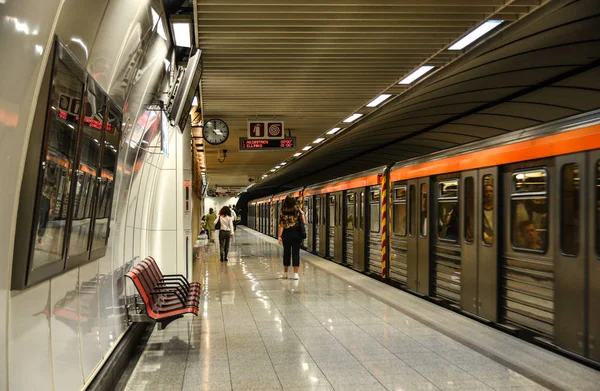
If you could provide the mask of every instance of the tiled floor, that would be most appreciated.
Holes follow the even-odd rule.
[[[545,389],[533,381],[439,332],[348,284],[333,274],[303,261],[299,281],[281,279],[281,249],[268,238],[238,228],[228,263],[219,263],[216,244],[204,246],[202,259],[195,265],[195,280],[203,282],[206,292],[199,317],[177,320],[164,331],[154,331],[127,385],[130,390],[407,390],[537,390]]]

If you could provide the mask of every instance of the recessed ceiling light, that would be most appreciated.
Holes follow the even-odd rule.
[[[336,128],[333,128],[329,131],[326,133],[330,135],[334,134],[340,130],[340,128],[338,127],[334,127]]]
[[[317,138],[313,143],[317,144],[320,143],[326,139],[321,137],[319,138]]]
[[[391,97],[391,94],[381,94],[376,98],[366,105],[368,107],[375,107],[382,103],[390,97]]]
[[[347,118],[342,122],[346,123],[350,123],[363,116],[363,114],[357,113],[355,113]]]
[[[302,149],[303,151],[307,151],[311,149],[313,147],[311,146],[307,146]]]
[[[399,82],[399,84],[410,84],[418,79],[435,67],[432,66],[421,66],[416,70],[406,77]]]
[[[479,26],[466,35],[454,44],[447,49],[449,50],[461,50],[492,30],[500,25],[504,20],[489,20]]]
[[[297,157],[298,157],[302,155],[303,154],[299,152],[297,153],[296,153],[292,156]]]
[[[186,22],[173,22],[172,25],[175,41],[176,46],[185,47],[191,48],[190,23]]]

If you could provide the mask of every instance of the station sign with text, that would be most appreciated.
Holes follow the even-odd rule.
[[[258,139],[240,138],[240,151],[265,151],[288,150],[295,150],[295,136],[290,138],[272,139]]]

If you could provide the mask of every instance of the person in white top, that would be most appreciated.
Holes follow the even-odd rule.
[[[235,223],[237,218],[237,214],[233,205],[230,207],[232,220],[233,222],[234,230],[234,232],[236,228],[236,224]]]
[[[220,250],[220,262],[228,262],[228,255],[230,240],[234,235],[234,229],[233,220],[231,216],[231,209],[227,206],[223,206],[219,212],[218,221],[220,224],[219,236]]]

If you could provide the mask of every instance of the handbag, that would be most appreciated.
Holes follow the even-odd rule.
[[[306,227],[302,218],[302,213],[299,213],[298,220],[299,218],[299,226],[301,237],[303,240],[307,238],[307,234]]]
[[[221,229],[220,216],[219,216],[215,225],[215,230],[219,230]]]

